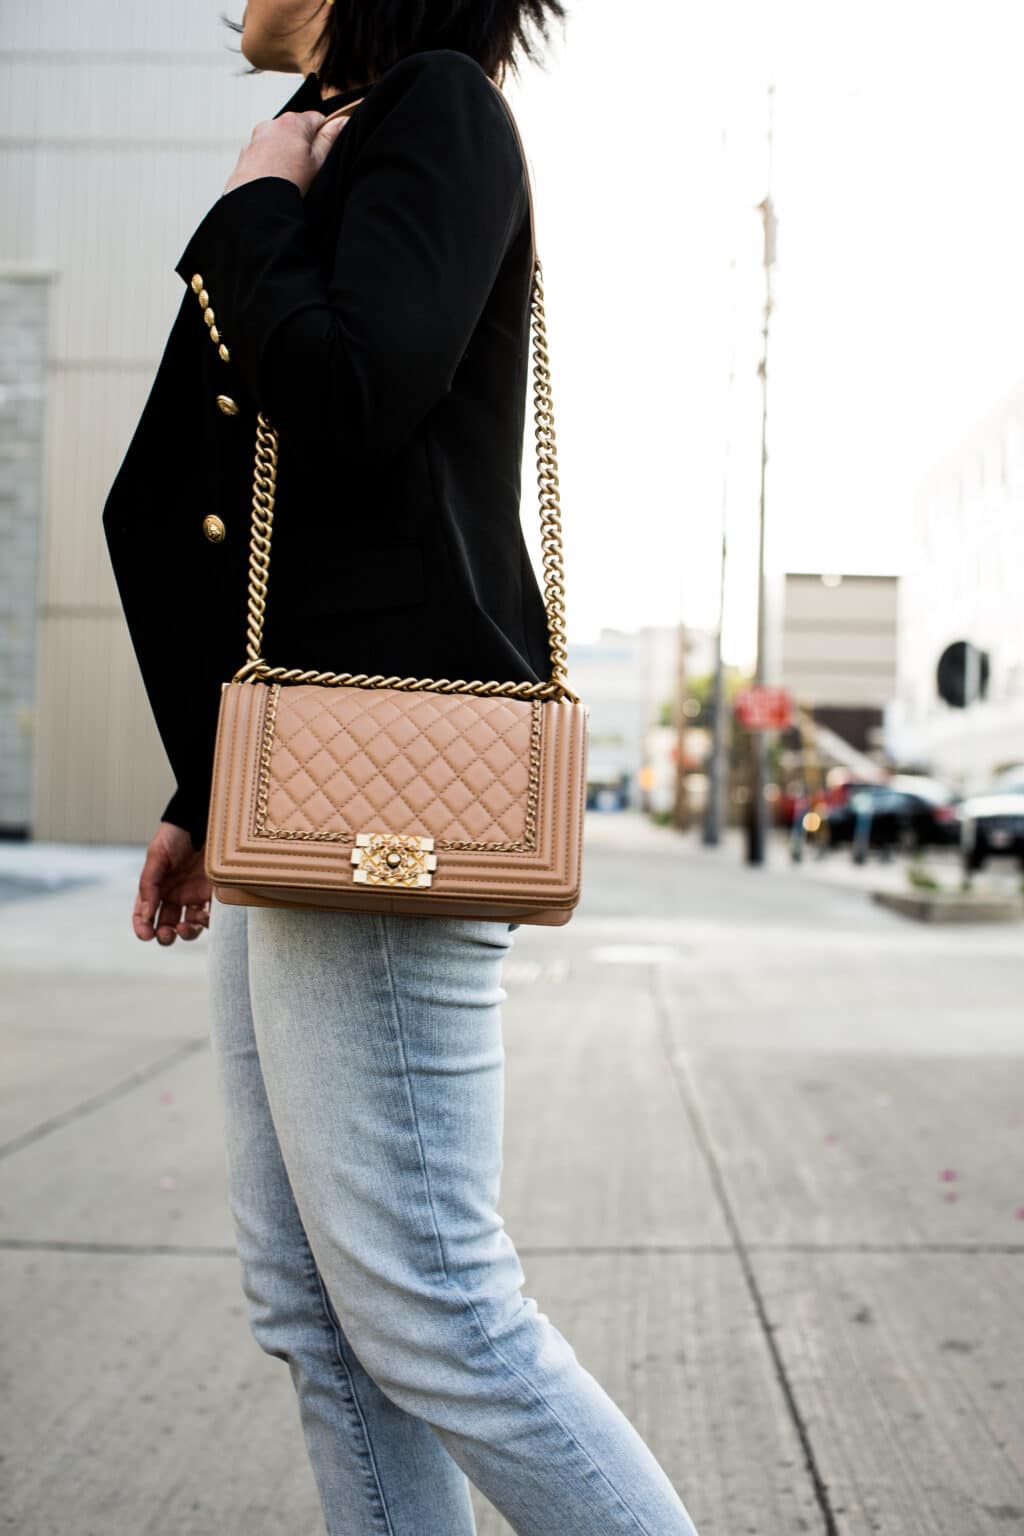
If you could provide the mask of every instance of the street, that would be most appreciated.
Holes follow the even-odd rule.
[[[507,1117],[501,1210],[535,1298],[653,1447],[703,1535],[998,1536],[1024,1529],[1024,1039],[1021,925],[925,927],[871,905],[864,888],[787,860],[780,844],[764,870],[627,815],[590,818],[583,905],[565,929],[520,928],[506,968]],[[248,1330],[233,1245],[205,1011],[205,940],[164,950],[134,940],[128,920],[140,851],[5,846],[0,861],[3,1186],[0,1239],[6,1333],[1,1530],[36,1536],[322,1536],[324,1528],[285,1364],[263,1355]],[[510,1529],[475,1493],[480,1536]]]

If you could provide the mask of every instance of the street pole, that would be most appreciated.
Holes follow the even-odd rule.
[[[715,639],[715,659],[711,703],[712,745],[709,764],[707,794],[702,829],[702,843],[707,846],[718,846],[720,842],[724,799],[726,726],[725,705],[724,668],[722,644],[727,553],[727,542],[724,505],[721,540],[718,618]]]
[[[673,824],[679,830],[685,830],[689,824],[689,808],[686,781],[686,739],[688,722],[685,708],[687,696],[687,632],[685,624],[680,622],[677,628],[676,645],[676,670],[673,713],[676,736],[675,745],[675,775],[673,809]]]
[[[726,723],[723,647],[723,635],[727,566],[727,523],[729,467],[731,452],[731,423],[732,395],[735,376],[735,326],[733,326],[733,339],[726,398],[726,429],[722,478],[719,586],[711,710],[712,743],[708,769],[707,795],[702,826],[702,843],[707,846],[718,846],[721,840],[726,774],[725,756],[727,735]],[[734,256],[730,264],[735,292],[736,260]]]
[[[979,647],[972,642],[966,642],[965,660],[963,727],[961,733],[961,788],[965,794],[969,790],[971,782],[970,751],[970,736],[967,724],[970,709],[981,696],[981,652]]]
[[[771,173],[773,129],[774,84],[768,87],[769,107],[767,136],[768,144],[768,193],[758,206],[763,218],[765,287],[762,335],[762,355],[758,370],[762,386],[757,603],[757,646],[754,684],[762,687],[766,681],[766,652],[767,648],[765,544],[766,540],[765,469],[767,460],[766,431],[767,420],[769,323],[772,306],[771,278],[775,257],[776,220],[771,195]],[[751,803],[749,807],[747,863],[758,866],[765,862],[768,825],[766,792],[768,744],[765,730],[751,731]]]

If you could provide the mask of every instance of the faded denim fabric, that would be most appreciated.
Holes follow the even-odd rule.
[[[251,1329],[262,1349],[288,1363],[329,1536],[473,1536],[468,1477],[523,1536],[697,1536],[686,1510],[648,1447],[532,1298],[522,1295],[523,1269],[497,1209],[501,1173],[504,1083],[501,964],[514,938],[507,922],[245,908],[213,901],[210,934],[211,1033],[223,1106],[230,1199]]]

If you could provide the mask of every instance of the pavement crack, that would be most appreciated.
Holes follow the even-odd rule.
[[[805,1464],[824,1523],[824,1536],[839,1536],[839,1529],[828,1491],[794,1387],[789,1377],[751,1260],[752,1247],[745,1241],[700,1105],[693,1078],[686,1060],[674,1045],[671,1029],[671,1011],[667,995],[663,966],[651,967],[651,985],[660,1041],[683,1107],[705,1165],[755,1312],[793,1428],[803,1451]]]
[[[237,1256],[237,1249],[229,1245],[142,1243],[88,1241],[80,1240],[0,1238],[0,1251],[37,1252],[67,1252],[124,1256],[149,1255],[223,1258]]]
[[[1024,1256],[1024,1243],[959,1242],[843,1243],[795,1242],[745,1242],[746,1253],[846,1255],[855,1254],[932,1254]],[[569,1244],[516,1244],[520,1253],[539,1256],[665,1255],[732,1254],[736,1252],[736,1243],[679,1243]]]
[[[734,1251],[731,1244],[721,1243],[700,1243],[696,1244],[676,1243],[572,1244],[529,1244],[517,1243],[517,1252],[533,1257],[584,1257],[661,1255],[668,1256],[696,1254],[730,1254]]]
[[[731,1243],[627,1244],[517,1244],[517,1250],[523,1257],[536,1258],[556,1257],[587,1258],[710,1256],[734,1255],[737,1247]],[[836,1255],[873,1253],[886,1254],[1017,1255],[1024,1256],[1024,1245],[890,1244],[851,1244],[747,1243],[746,1253],[794,1253]],[[229,1246],[202,1244],[172,1244],[6,1237],[0,1236],[0,1251],[66,1251],[119,1254],[160,1254],[222,1257],[235,1254],[236,1250]]]
[[[209,1038],[203,1037],[186,1042],[148,1066],[134,1071],[121,1081],[59,1114],[46,1119],[0,1146],[0,1159],[6,1158],[67,1125],[85,1117],[169,1069],[198,1051],[209,1049]]]

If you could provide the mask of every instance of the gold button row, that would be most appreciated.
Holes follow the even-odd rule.
[[[211,339],[218,348],[218,354],[224,362],[230,361],[230,353],[227,347],[221,340],[220,334],[215,323],[215,313],[209,303],[209,295],[205,287],[202,275],[197,273],[192,276],[190,285],[191,289],[196,295],[203,313],[203,318],[209,330]]]
[[[201,274],[195,273],[191,280],[190,287],[197,297],[212,342],[217,345],[219,357],[225,362],[230,361],[230,351],[222,341],[215,322],[215,313],[209,303],[209,295],[205,287]],[[203,532],[208,541],[216,544],[222,542],[227,534],[223,520],[215,514],[207,514],[203,519]],[[227,395],[218,394],[215,401],[222,414],[235,417],[240,411],[236,401]]]

